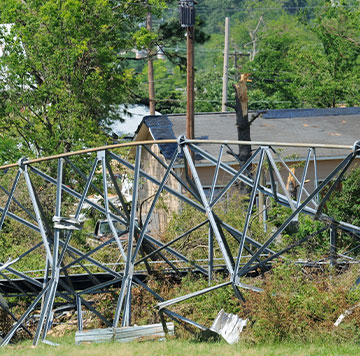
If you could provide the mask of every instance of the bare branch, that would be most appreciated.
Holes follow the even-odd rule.
[[[267,112],[267,110],[262,110],[264,111],[260,111],[255,114],[250,121],[249,124],[250,125],[262,114]]]

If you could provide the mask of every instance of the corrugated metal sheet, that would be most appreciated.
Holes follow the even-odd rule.
[[[227,343],[231,344],[238,343],[240,336],[240,334],[247,323],[247,319],[241,319],[236,315],[224,312],[223,308],[218,314],[213,323],[210,330],[222,336]]]
[[[75,335],[75,344],[97,342],[95,343],[104,342],[116,341],[119,342],[129,342],[137,339],[160,338],[165,336],[162,324],[154,324],[150,325],[125,327],[117,328],[94,329],[82,331],[77,331]],[[170,335],[174,335],[174,324],[170,322],[171,323],[166,323],[167,328]]]
[[[264,114],[262,115],[264,119],[270,119],[293,118],[298,118],[315,117],[328,116],[351,115],[360,115],[360,107],[350,107],[346,108],[330,108],[318,109],[314,108],[306,109],[285,109],[269,110]]]

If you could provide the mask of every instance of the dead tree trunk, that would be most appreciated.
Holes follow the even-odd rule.
[[[247,80],[250,74],[246,73],[241,75],[240,82],[234,85],[235,91],[235,97],[236,101],[235,105],[236,117],[236,122],[238,137],[238,141],[250,141],[250,125],[248,115],[248,107],[247,84]],[[247,160],[251,157],[251,144],[247,145],[239,145],[239,150],[238,157],[240,165],[245,164]],[[250,174],[251,170],[251,164],[248,168],[246,173]]]

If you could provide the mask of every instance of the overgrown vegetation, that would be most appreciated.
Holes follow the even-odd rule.
[[[246,300],[243,304],[235,297],[231,286],[208,293],[173,306],[171,310],[198,322],[206,327],[210,327],[218,312],[222,309],[229,313],[233,313],[249,320],[241,336],[242,342],[249,345],[255,344],[285,342],[344,342],[357,343],[360,337],[360,289],[353,284],[359,274],[358,266],[339,272],[326,268],[304,268],[300,265],[280,263],[270,271],[256,278],[242,279],[242,282],[258,286],[264,289],[263,293],[258,293],[246,290],[241,290]],[[152,277],[148,282],[149,286],[167,300],[208,287],[208,281],[195,275],[188,275],[181,280],[175,280],[166,275],[161,278]],[[140,287],[133,287],[133,318],[137,325],[144,325],[160,322],[156,307],[157,301]],[[116,292],[107,294],[92,298],[98,310],[111,319],[116,302]],[[84,317],[84,323],[85,329],[104,327],[101,322],[87,311]],[[193,335],[178,325],[176,329],[176,335],[181,338],[194,339]],[[347,315],[338,327],[333,325],[341,314],[353,307],[353,312]],[[214,284],[223,282],[228,279],[221,274],[216,274]],[[194,330],[196,338],[201,338],[198,330]],[[58,336],[56,326],[53,333]]]
[[[360,298],[360,290],[354,287],[354,282],[358,276],[359,271],[357,267],[341,273],[336,273],[326,268],[307,269],[300,266],[292,265],[284,263],[279,265],[263,277],[264,293],[252,294],[245,304],[243,314],[251,319],[250,327],[246,331],[244,335],[256,341],[274,341],[293,340],[309,342],[317,339],[358,342],[359,338],[360,309],[355,308],[353,313],[345,318],[338,328],[333,324],[345,310],[358,305]]]
[[[231,286],[217,290],[171,307],[172,310],[209,327],[221,309],[250,320],[242,335],[242,340],[248,344],[268,342],[312,342],[316,340],[335,340],[339,342],[356,342],[360,336],[360,289],[354,285],[359,273],[358,265],[346,265],[341,269],[327,266],[310,268],[294,262],[305,259],[314,261],[326,257],[329,252],[329,237],[327,232],[317,236],[295,249],[269,271],[259,271],[259,276],[255,278],[243,278],[242,282],[263,288],[264,292],[260,293],[244,290],[245,303],[241,303],[235,296]],[[208,281],[196,274],[189,274],[183,278],[158,274],[156,267],[146,283],[157,293],[167,300],[208,287]],[[351,211],[353,221],[357,220],[358,189],[359,169],[354,169],[341,184],[346,198],[343,199],[340,191],[335,194],[326,207],[328,213],[333,213],[337,219],[347,218],[347,211]],[[248,202],[248,196],[239,196],[234,191],[231,196],[218,204],[214,211],[217,216],[242,232]],[[132,300],[133,319],[136,324],[149,324],[159,322],[159,317],[155,307],[158,301],[141,287],[133,287]],[[290,212],[284,208],[279,208],[274,206],[269,207],[269,221],[266,233],[258,220],[258,214],[255,209],[248,231],[249,236],[263,243]],[[1,240],[0,251],[3,255],[16,257],[20,253],[35,244],[40,238],[35,234],[31,234],[26,227],[17,226],[16,235],[5,225],[4,230],[17,242],[17,246],[9,244],[10,239]],[[178,251],[186,251],[186,255],[192,260],[207,258],[208,225],[203,226],[175,246]],[[168,227],[164,240],[168,241],[184,232],[190,226],[195,226],[205,219],[203,214],[186,205],[179,214],[174,215]],[[296,229],[284,231],[274,247],[280,249],[318,230],[325,223],[313,220],[309,217],[300,215]],[[87,300],[108,318],[112,318],[119,290],[114,289],[109,293],[98,296],[87,296]],[[38,264],[44,261],[43,250],[23,260],[17,269],[44,268]],[[38,197],[45,206],[54,199],[54,188],[44,186]],[[103,327],[102,323],[90,312],[85,312],[84,317],[84,328]],[[337,328],[333,325],[340,314],[350,308],[354,309]],[[214,273],[212,284],[218,284],[228,280],[226,273]],[[108,250],[105,255],[96,256],[106,262],[106,258],[116,258],[116,249]],[[16,196],[25,206],[30,205],[25,193],[19,191]],[[227,236],[232,253],[236,255],[238,242]],[[85,247],[82,236],[74,234],[73,244]],[[2,322],[2,330],[5,331],[12,325],[8,316]],[[190,337],[182,328],[177,328],[177,336]],[[215,257],[221,257],[220,252],[215,247]],[[13,211],[24,214],[21,210],[13,206]],[[350,237],[345,242],[340,248],[346,248]],[[20,306],[15,313],[21,314]],[[68,209],[73,208],[69,200]],[[346,204],[350,204],[355,209],[351,209]]]
[[[331,216],[333,216],[336,220],[348,222],[358,226],[360,225],[360,186],[359,182],[360,170],[360,166],[352,170],[341,183],[340,187],[333,194],[327,206],[327,213]]]

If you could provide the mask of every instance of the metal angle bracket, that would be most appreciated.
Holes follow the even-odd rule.
[[[241,288],[249,290],[260,293],[264,291],[263,289],[255,286],[250,285],[240,282],[240,280],[239,276],[236,275],[235,280],[235,285]]]
[[[100,151],[98,151],[97,154],[97,159],[100,160],[106,157],[106,151],[104,150]]]
[[[78,231],[82,230],[83,225],[84,221],[79,220],[75,218],[54,216],[52,220],[54,223],[54,228],[65,230],[69,230]]]
[[[52,342],[52,341],[45,339],[44,338],[41,342],[44,344],[55,347],[60,346],[60,344]]]

